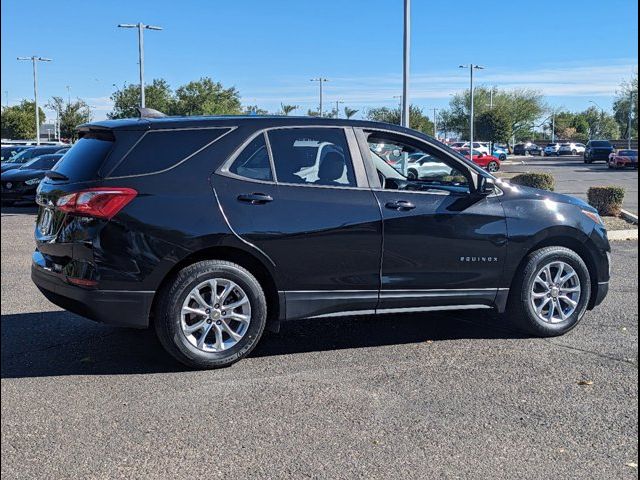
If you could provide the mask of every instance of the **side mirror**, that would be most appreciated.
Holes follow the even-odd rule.
[[[477,185],[476,190],[474,193],[478,196],[485,197],[490,195],[496,192],[496,186],[491,179],[489,179],[483,175],[479,175],[477,179]]]

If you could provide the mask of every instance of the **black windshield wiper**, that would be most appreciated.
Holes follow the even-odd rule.
[[[48,170],[45,174],[45,176],[51,179],[56,180],[69,180],[69,178],[65,175],[56,171],[50,170]]]

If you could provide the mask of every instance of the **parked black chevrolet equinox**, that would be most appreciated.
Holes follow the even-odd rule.
[[[315,118],[235,117],[147,118],[96,122],[79,127],[81,138],[39,185],[32,278],[43,294],[55,304],[86,317],[109,324],[143,328],[153,326],[166,350],[188,366],[206,368],[227,366],[250,353],[266,328],[277,330],[281,321],[358,313],[406,312],[458,308],[494,308],[523,330],[537,336],[561,335],[574,327],[586,311],[601,303],[608,290],[610,249],[605,228],[595,210],[579,199],[502,182],[444,145],[416,131],[382,123]],[[418,174],[409,179],[402,174],[416,157],[422,159]]]

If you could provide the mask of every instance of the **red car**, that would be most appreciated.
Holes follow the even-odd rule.
[[[473,150],[473,156],[471,159],[474,163],[490,172],[497,172],[500,168],[500,159],[492,155],[485,154],[476,150]],[[459,153],[463,155],[468,158],[470,157],[469,150],[467,149],[457,149]]]
[[[620,150],[610,154],[608,162],[608,166],[610,169],[617,168],[623,168],[627,167],[638,168],[638,150]]]

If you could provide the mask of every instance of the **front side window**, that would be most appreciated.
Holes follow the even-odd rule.
[[[264,136],[264,134],[260,134],[247,145],[233,163],[229,170],[230,172],[243,177],[256,180],[269,181],[273,180],[269,156]]]
[[[441,152],[435,150],[431,151],[393,138],[386,138],[376,133],[371,133],[368,139],[370,149],[371,159],[376,168],[383,187],[387,189],[426,190],[430,189],[466,192],[469,188],[469,183],[466,175],[457,166],[454,161]]]
[[[338,128],[291,128],[270,130],[268,134],[278,183],[284,183],[329,186],[356,186],[354,170],[345,135],[343,130]]]

